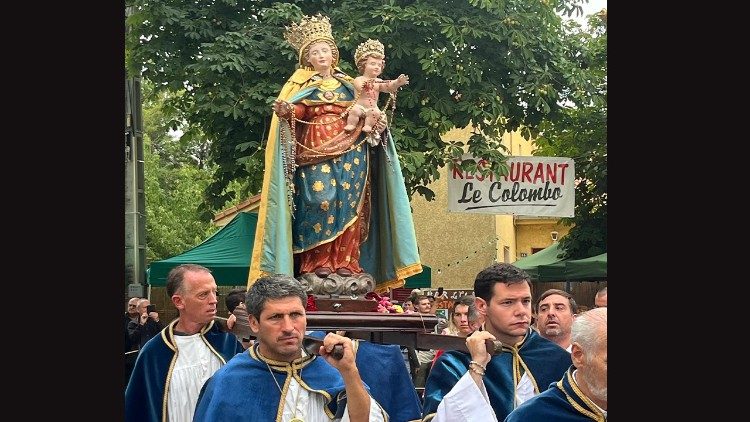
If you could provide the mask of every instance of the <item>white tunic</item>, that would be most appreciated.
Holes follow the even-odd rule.
[[[344,410],[342,418],[329,419],[324,409],[326,405],[325,397],[320,394],[311,392],[301,387],[295,378],[291,377],[289,388],[285,398],[285,402],[281,420],[284,422],[290,421],[295,416],[305,422],[349,422],[348,407],[348,402]],[[370,404],[369,421],[386,421],[386,413],[375,400],[371,397]],[[336,400],[335,396],[332,400]]]
[[[483,381],[480,389],[467,371],[444,397],[439,404],[432,422],[439,422],[446,421],[453,422],[498,421],[490,402]],[[535,395],[531,379],[524,372],[516,388],[516,407]]]
[[[174,337],[177,348],[177,359],[173,369],[169,386],[168,407],[169,422],[191,422],[201,388],[207,379],[213,375],[222,365],[221,360],[213,353],[200,337],[200,333],[187,336],[175,335]]]

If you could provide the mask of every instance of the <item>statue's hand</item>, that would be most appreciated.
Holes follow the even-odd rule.
[[[293,110],[293,105],[282,100],[274,100],[274,102],[272,107],[274,111],[279,118],[288,118]]]
[[[387,118],[385,113],[381,113],[380,119],[378,121],[374,126],[373,128],[373,132],[376,133],[380,133],[384,131],[386,129],[387,125]]]
[[[409,83],[409,76],[404,74],[401,74],[397,79],[398,86],[408,85]]]

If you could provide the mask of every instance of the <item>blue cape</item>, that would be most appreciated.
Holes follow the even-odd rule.
[[[487,365],[486,374],[483,378],[490,402],[498,420],[503,420],[514,408],[515,387],[513,369],[515,360],[531,378],[535,392],[543,391],[549,384],[557,381],[572,363],[570,354],[556,344],[542,337],[535,331],[529,330],[525,338],[514,348],[515,352],[503,352],[499,355],[493,357]],[[425,394],[423,414],[426,419],[435,413],[440,402],[466,372],[471,358],[468,353],[452,350],[442,354],[435,363],[431,370],[425,386]]]
[[[210,421],[275,421],[283,411],[284,400],[279,391],[279,385],[286,396],[288,391],[291,373],[301,386],[307,390],[321,394],[326,397],[327,405],[324,410],[329,418],[341,417],[346,403],[344,382],[338,371],[324,360],[314,355],[310,355],[297,359],[291,363],[275,361],[265,358],[257,352],[258,342],[245,352],[234,357],[205,383],[200,395],[194,416],[193,422]]]
[[[357,368],[364,383],[369,387],[372,398],[376,400],[388,414],[391,421],[401,422],[421,419],[422,408],[421,401],[415,390],[409,372],[406,368],[399,345],[373,343],[361,340],[353,340],[355,348]],[[326,333],[322,331],[313,331],[309,335],[323,339]]]
[[[579,390],[572,375],[575,367],[571,366],[564,376],[556,383],[551,384],[547,390],[525,402],[505,418],[505,422],[545,422],[549,421],[562,422],[579,422],[592,421],[605,422],[604,416]]]
[[[177,357],[173,330],[180,318],[173,321],[156,336],[150,339],[139,352],[133,371],[125,392],[125,422],[158,422],[167,421],[168,378],[169,372]],[[217,324],[212,321],[201,331],[201,336],[221,361],[225,363],[238,353],[243,352],[243,347],[237,340],[234,334],[222,332]]]

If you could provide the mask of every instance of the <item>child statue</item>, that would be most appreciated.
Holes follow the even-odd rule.
[[[383,72],[385,64],[384,46],[379,40],[368,39],[357,47],[354,57],[360,76],[356,77],[353,82],[356,92],[356,102],[348,111],[347,123],[343,130],[349,132],[353,131],[361,119],[364,118],[364,124],[361,132],[369,133],[379,120],[382,113],[377,104],[379,93],[384,92],[395,93],[400,87],[409,83],[409,76],[402,74],[395,80],[383,80],[377,77]]]

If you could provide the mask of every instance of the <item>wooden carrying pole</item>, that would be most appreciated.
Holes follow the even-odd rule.
[[[412,348],[431,349],[457,350],[468,352],[464,337],[436,334],[433,331],[438,322],[438,317],[427,314],[401,314],[370,312],[344,312],[310,311],[306,313],[307,330],[336,331],[347,331],[352,338],[360,339],[382,344],[395,344]],[[234,313],[236,321],[232,329],[228,329],[226,318],[214,317],[215,321],[226,331],[231,332],[240,338],[256,338],[250,327],[246,307],[242,304],[235,308]],[[502,342],[495,340],[486,340],[487,352],[494,355],[502,353]]]

